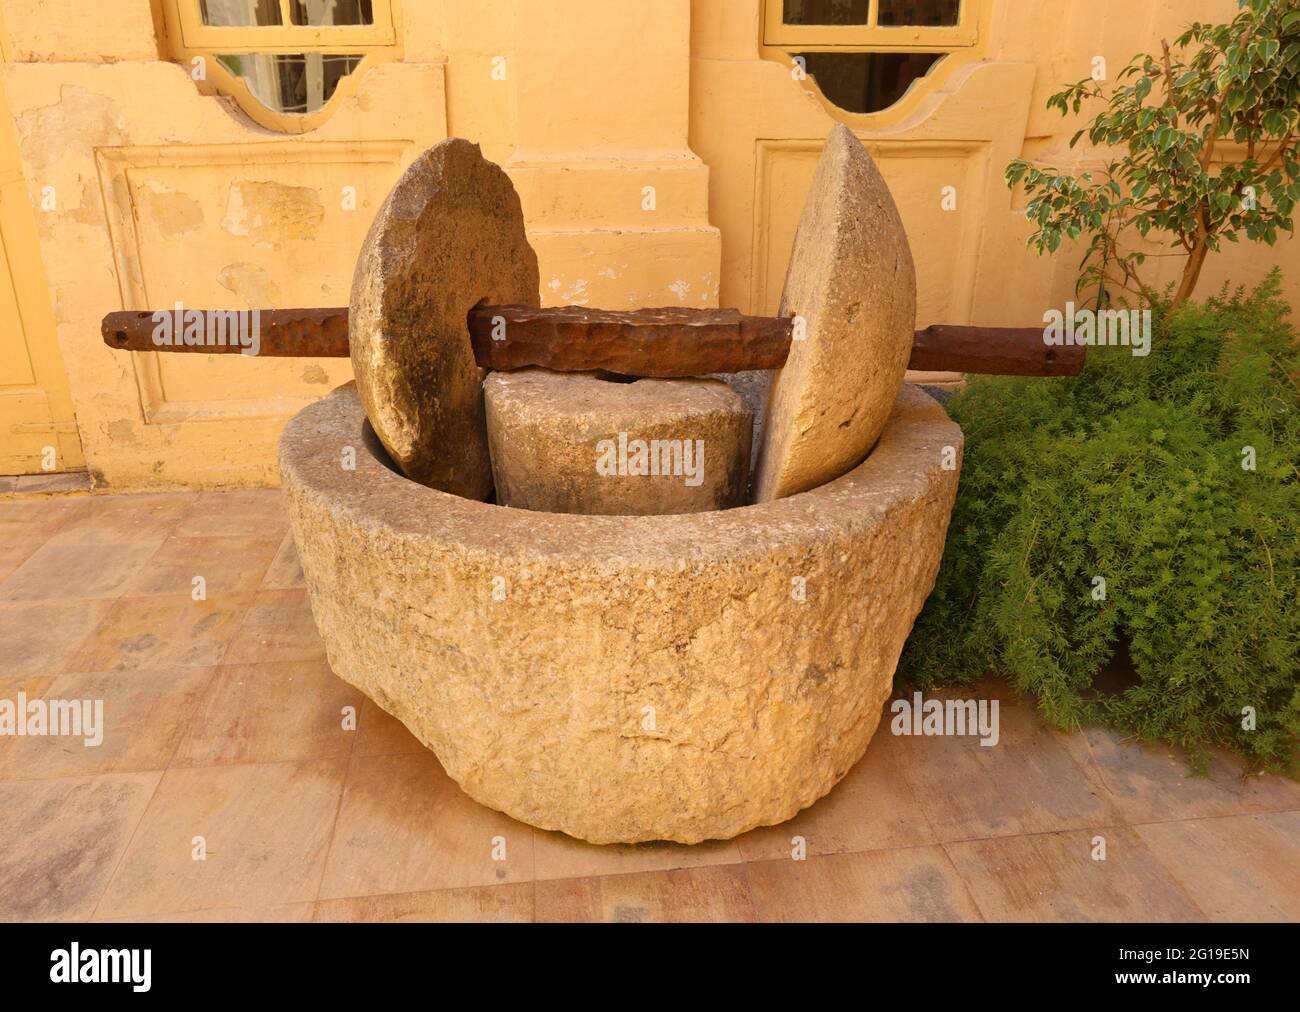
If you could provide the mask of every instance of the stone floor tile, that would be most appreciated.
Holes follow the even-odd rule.
[[[177,912],[152,913],[134,916],[114,918],[95,918],[96,923],[307,923],[312,921],[316,904],[311,902],[271,906],[227,907]]]
[[[1280,775],[1249,773],[1241,759],[1218,751],[1212,754],[1208,770],[1202,775],[1193,771],[1186,756],[1174,748],[1124,738],[1120,733],[1102,728],[1091,728],[1071,737],[1071,746],[1078,754],[1090,756],[1123,819],[1132,824],[1269,811],[1300,810],[1300,783]]]
[[[535,886],[535,915],[537,921],[629,923],[650,922],[748,922],[756,919],[743,864],[727,866],[680,868],[674,870],[537,882]]]
[[[102,599],[85,599],[73,601],[58,600],[0,606],[0,678],[32,673],[55,673],[64,670],[73,655],[104,619],[114,602]]]
[[[40,699],[103,706],[98,745],[88,744],[86,735],[0,738],[0,779],[41,778],[165,769],[172,759],[215,668],[180,668],[152,671],[66,674],[48,680]]]
[[[288,661],[306,661],[325,658],[325,649],[312,617],[309,600],[305,590],[262,590],[256,593],[239,630],[231,644],[225,663],[237,664]]]
[[[29,540],[23,544],[0,544],[0,584],[4,581],[7,577],[41,547],[42,542],[35,540]]]
[[[321,900],[528,881],[533,877],[533,829],[474,802],[447,776],[431,752],[420,754],[353,758],[320,895]]]
[[[347,767],[346,759],[169,770],[163,777],[133,839],[94,916],[114,918],[154,913],[274,906],[315,901]],[[199,846],[207,857],[196,861]]]
[[[81,921],[90,918],[148,804],[162,774],[154,772],[42,780],[0,781],[0,896],[0,921],[57,920]]]
[[[153,597],[121,598],[113,602],[102,622],[63,666],[65,672],[114,671],[173,669],[179,666],[205,667],[221,663],[251,601],[249,595],[219,595],[203,601],[193,601],[187,598]]]
[[[175,766],[206,766],[230,763],[263,763],[313,758],[346,757],[353,749],[357,732],[345,727],[344,707],[351,707],[354,716],[360,712],[364,696],[335,676],[324,661],[223,665],[208,682],[174,758]]]
[[[1068,745],[1069,734],[1046,725],[1031,704],[1024,703],[1003,683],[984,683],[969,689],[956,689],[934,694],[939,699],[998,699],[1000,733],[996,745],[984,746],[977,737],[900,737],[897,765],[939,842],[1060,831],[1120,821],[1096,771],[1078,758]],[[891,734],[891,714],[887,708],[878,736]]]
[[[222,493],[212,492],[198,493],[194,507],[186,512],[171,533],[187,537],[244,537],[280,540],[287,531],[288,523],[281,492],[277,489],[257,489]]]
[[[941,847],[932,846],[850,854],[756,862],[745,865],[758,919],[764,921],[799,922],[824,922],[893,921],[925,922],[976,921],[983,919],[960,877]]]
[[[747,861],[789,858],[800,842],[808,856],[910,847],[933,843],[938,838],[903,771],[910,751],[909,739],[892,736],[883,722],[862,758],[829,794],[781,825],[756,829],[740,836],[736,842]]]
[[[90,544],[133,542],[160,544],[174,533],[175,526],[197,500],[197,493],[171,493],[130,495],[94,495],[71,500],[79,504],[79,508],[53,535],[54,540]]]
[[[116,598],[148,563],[161,542],[121,542],[94,544],[54,539],[45,543],[9,574],[0,584],[0,602]]]
[[[1121,825],[1091,830],[945,844],[945,848],[986,918],[991,921],[1122,922],[1138,921],[1179,922],[1204,920],[1204,913],[1172,877],[1133,830]],[[1104,840],[1105,860],[1093,859],[1099,852],[1098,838]]]
[[[193,598],[196,588],[195,577],[201,577],[203,582],[199,586],[206,597],[256,591],[279,545],[275,540],[234,537],[204,538],[171,537],[164,541],[147,563],[138,569],[123,591],[124,596],[178,596]]]
[[[1213,921],[1271,922],[1300,922],[1300,811],[1158,823],[1136,827],[1135,831],[1171,876]]]
[[[286,534],[280,544],[277,552],[262,580],[262,587],[266,589],[297,589],[305,587],[305,579],[292,534]]]
[[[533,884],[525,882],[512,884],[373,896],[321,901],[316,904],[314,919],[318,922],[388,922],[427,923],[504,922],[517,923],[532,922],[534,909]]]

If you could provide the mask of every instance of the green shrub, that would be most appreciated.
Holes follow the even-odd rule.
[[[1062,379],[974,378],[949,407],[967,438],[961,483],[940,575],[900,662],[899,680],[922,688],[971,682],[988,672],[1000,672],[1037,699],[1045,718],[1062,727],[1095,721],[1193,749],[1224,743],[1263,765],[1282,766],[1293,758],[1300,731],[1300,387],[1300,356],[1276,273],[1254,293],[1225,293],[1203,304],[1157,305],[1151,354],[1138,359],[1125,347],[1090,347],[1083,375]],[[1139,681],[1117,693],[1093,684],[1122,642],[1127,642]],[[1256,730],[1242,729],[1245,707],[1255,708]],[[1096,600],[1095,576],[1105,578],[1105,600]],[[1246,447],[1254,447],[1255,471],[1244,468]]]

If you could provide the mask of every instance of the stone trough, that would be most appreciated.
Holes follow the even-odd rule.
[[[743,508],[663,516],[591,516],[531,512],[468,499],[419,484],[399,474],[373,432],[351,383],[292,419],[282,437],[280,466],[291,522],[316,620],[333,670],[407,725],[471,797],[524,822],[598,843],[726,838],[789,818],[827,793],[861,757],[880,719],[900,651],[936,576],[958,480],[962,433],[934,400],[904,385],[872,454],[849,473],[809,491]],[[351,447],[355,469],[339,465]]]

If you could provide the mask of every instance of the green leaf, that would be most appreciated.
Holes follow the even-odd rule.
[[[1278,110],[1269,110],[1264,115],[1262,120],[1265,130],[1275,136],[1285,136],[1289,131],[1289,124],[1287,116]]]

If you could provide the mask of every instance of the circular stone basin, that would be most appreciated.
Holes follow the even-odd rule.
[[[282,434],[279,467],[313,611],[334,671],[408,726],[471,797],[522,821],[598,843],[729,838],[757,826],[780,823],[825,795],[861,757],[880,720],[901,648],[935,579],[957,485],[963,435],[936,401],[905,385],[875,449],[857,469],[814,490],[755,506],[672,516],[588,516],[529,512],[464,499],[411,482],[391,469],[351,383],[296,415]]]

